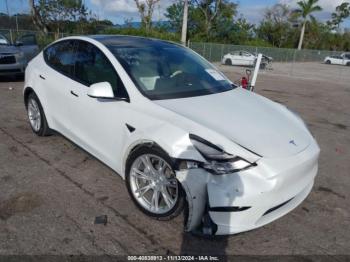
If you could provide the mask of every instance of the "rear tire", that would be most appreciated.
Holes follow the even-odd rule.
[[[128,191],[135,205],[145,214],[153,218],[160,220],[169,220],[179,215],[185,206],[186,199],[185,193],[182,188],[180,182],[176,179],[171,158],[161,148],[154,146],[142,146],[139,148],[134,150],[130,155],[126,164],[126,175],[125,180]],[[147,168],[147,163],[151,163],[151,168]],[[157,203],[155,206],[153,200],[154,198]],[[160,179],[161,174],[165,175]]]
[[[51,131],[48,125],[44,111],[40,102],[37,96],[34,92],[31,92],[28,96],[26,100],[26,106],[28,117],[30,124],[31,127],[34,133],[39,136],[47,136],[51,135]]]
[[[346,62],[348,63],[345,65],[350,66],[350,62]]]
[[[328,60],[324,63],[329,64],[331,64],[331,62],[332,61]]]
[[[232,60],[230,59],[226,59],[225,61],[225,65],[229,65],[232,66]]]

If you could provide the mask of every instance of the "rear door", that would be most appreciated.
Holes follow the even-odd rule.
[[[74,75],[75,52],[76,42],[72,40],[64,40],[66,41],[61,41],[50,46],[44,50],[44,58],[47,65],[45,69],[39,76],[43,88],[45,93],[47,107],[49,108],[50,113],[53,124],[53,128],[70,138],[72,137],[72,120],[70,110],[68,106],[74,98],[71,93],[71,87],[77,84],[72,78]]]
[[[254,65],[255,60],[255,56],[254,56],[251,54],[247,52],[242,52],[242,55],[245,67],[246,66],[250,66]]]

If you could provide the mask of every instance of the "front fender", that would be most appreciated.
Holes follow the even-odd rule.
[[[200,162],[204,162],[205,160],[201,154],[194,148],[189,138],[189,133],[173,125],[164,122],[144,129],[139,131],[137,127],[135,132],[129,133],[129,136],[124,148],[123,158],[121,162],[122,164],[122,177],[125,177],[125,172],[126,162],[132,150],[138,146],[144,144],[154,143],[167,153],[171,158],[178,159],[183,159],[192,160]]]

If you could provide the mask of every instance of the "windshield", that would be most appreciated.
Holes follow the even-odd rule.
[[[234,87],[225,77],[206,61],[191,51],[183,47],[167,43],[165,44],[160,44],[141,46],[127,46],[113,45],[107,46],[122,65],[142,93],[147,97],[154,100],[180,98],[204,95],[213,94],[234,89]]]

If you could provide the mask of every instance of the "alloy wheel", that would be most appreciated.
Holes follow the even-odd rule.
[[[38,132],[40,130],[41,126],[41,116],[40,109],[38,104],[35,100],[35,99],[30,98],[28,102],[28,115],[31,126],[35,132]]]
[[[152,154],[144,154],[135,159],[131,166],[130,173],[130,184],[131,192],[138,203],[149,212],[156,214],[164,214],[170,211],[175,205],[179,196],[179,187],[174,172],[168,163],[160,157]]]

